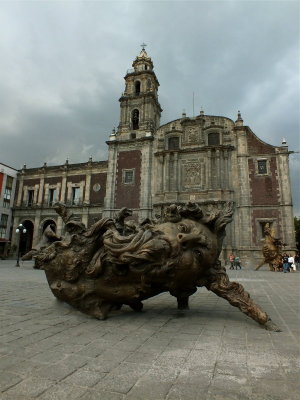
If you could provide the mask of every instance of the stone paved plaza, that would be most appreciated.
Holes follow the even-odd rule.
[[[144,302],[144,312],[136,313],[125,307],[114,313],[105,321],[99,321],[87,316],[56,300],[50,291],[43,271],[33,270],[31,262],[21,263],[21,268],[15,268],[15,261],[0,261],[1,308],[0,353],[0,400],[27,400],[31,399],[50,400],[80,399],[85,400],[193,400],[236,400],[295,400],[300,398],[299,371],[300,300],[299,295],[300,273],[270,273],[266,268],[256,272],[247,270],[237,271],[228,271],[231,279],[241,282],[253,297],[282,329],[281,333],[268,332],[222,299],[202,288],[190,298],[190,311],[176,311],[176,299],[167,294],[162,294]]]

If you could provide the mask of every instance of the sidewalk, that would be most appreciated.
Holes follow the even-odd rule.
[[[254,299],[282,329],[281,333],[268,332],[225,301],[202,287],[190,299],[190,311],[177,311],[175,298],[166,293],[143,302],[145,312],[135,313],[126,307],[111,314],[106,321],[98,321],[56,300],[49,289],[44,272],[32,269],[33,262],[21,262],[21,268],[15,268],[16,261],[0,261],[0,313],[1,317],[0,340],[0,400],[25,400],[36,399],[43,400],[158,400],[162,399],[171,400],[294,400],[299,399],[300,387],[299,383],[300,301],[299,293],[300,273],[272,273],[263,268],[259,271],[228,271],[230,278],[241,282]]]

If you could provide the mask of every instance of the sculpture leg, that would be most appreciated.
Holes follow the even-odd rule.
[[[275,331],[281,331],[271,320],[267,314],[258,305],[254,303],[249,294],[242,285],[237,282],[230,282],[227,274],[225,269],[218,264],[215,268],[210,270],[209,283],[206,285],[207,289],[212,291],[219,296],[224,298],[229,301],[230,304],[238,308],[244,313],[257,322],[262,325],[265,329]]]
[[[184,310],[189,309],[189,297],[177,297],[177,303],[178,307],[176,307],[180,310]]]
[[[133,302],[129,304],[128,304],[132,310],[138,312],[142,311],[143,307],[143,303],[140,301],[137,301]]]
[[[254,269],[256,270],[260,269],[265,263],[265,260],[264,260]]]

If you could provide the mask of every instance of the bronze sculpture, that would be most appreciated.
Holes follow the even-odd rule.
[[[169,291],[171,295],[176,296],[179,309],[187,309],[189,296],[196,292],[197,287],[203,286],[229,301],[234,306],[239,307],[241,311],[269,330],[279,331],[279,329],[259,306],[255,304],[241,284],[234,282],[230,282],[225,269],[218,260],[225,234],[225,227],[232,220],[233,205],[228,203],[220,210],[216,209],[206,214],[195,203],[189,203],[184,206],[169,206],[162,220],[144,221],[141,225],[125,224],[125,217],[131,215],[130,210],[123,208],[115,219],[103,218],[87,229],[75,219],[71,212],[62,204],[57,204],[56,209],[65,223],[66,235],[62,240],[56,240],[34,254],[36,268],[44,269],[51,290],[57,298],[70,304],[81,311],[100,319],[105,319],[110,310],[121,308],[123,304],[129,305],[135,312],[143,309],[142,301],[163,292]]]
[[[262,251],[264,258],[262,262],[254,269],[257,270],[263,266],[264,264],[268,264],[270,271],[278,271],[282,266],[282,246],[285,244],[278,238],[276,238],[274,229],[271,228],[269,223],[266,223],[264,230],[264,240],[263,244]]]

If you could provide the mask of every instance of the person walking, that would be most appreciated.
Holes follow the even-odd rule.
[[[288,259],[288,255],[285,253],[283,256],[283,272],[285,273],[289,272],[289,266]]]
[[[238,267],[241,269],[241,266],[240,257],[238,256],[236,256],[234,260],[234,264],[236,268],[237,271]]]
[[[288,258],[288,261],[290,273],[291,271],[295,272],[296,270],[295,264],[294,257],[290,254]]]
[[[296,270],[300,270],[300,255],[298,252],[295,256],[294,261],[295,261],[296,269]]]
[[[231,253],[229,256],[230,268],[228,269],[234,269],[234,264],[235,256]]]

